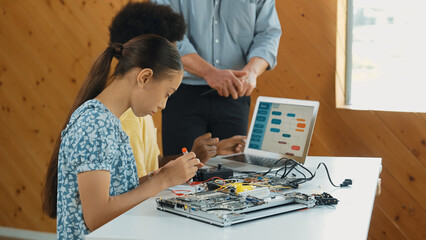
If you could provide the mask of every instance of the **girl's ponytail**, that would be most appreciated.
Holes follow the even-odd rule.
[[[119,43],[113,43],[100,55],[92,67],[89,73],[78,94],[69,114],[70,115],[81,105],[86,101],[94,98],[98,95],[105,89],[110,71],[111,66],[112,58],[115,57],[119,59],[122,53],[123,49],[123,45]]]

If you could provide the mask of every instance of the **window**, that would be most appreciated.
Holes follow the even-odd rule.
[[[350,108],[356,109],[422,112],[426,112],[426,30],[426,16],[424,12],[426,1],[420,0],[348,0],[347,7],[346,52],[346,61],[345,104]]]

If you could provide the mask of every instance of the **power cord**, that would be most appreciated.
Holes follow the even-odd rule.
[[[335,187],[347,187],[352,185],[352,179],[346,179],[339,185],[334,184],[334,183],[331,178],[330,175],[329,171],[325,163],[322,162],[318,164],[317,168],[315,170],[313,174],[309,169],[308,169],[304,166],[295,160],[290,158],[282,157],[281,159],[277,160],[274,164],[267,172],[263,173],[263,175],[265,175],[271,172],[274,166],[279,162],[283,160],[285,160],[284,162],[284,166],[280,168],[275,172],[275,177],[280,171],[284,170],[283,175],[282,173],[281,178],[285,178],[289,175],[292,170],[295,170],[300,173],[305,177],[301,178],[298,178],[290,182],[292,183],[299,184],[312,180],[316,175],[317,170],[319,169],[321,165],[323,165],[325,169],[330,183]],[[298,169],[295,167],[299,167],[310,174],[310,177],[306,177],[306,175]]]
[[[315,177],[316,173],[316,172],[319,168],[322,164],[323,165],[325,169],[329,180],[331,184],[335,187],[346,187],[352,185],[352,180],[350,179],[345,179],[340,185],[340,186],[334,184],[332,180],[331,179],[329,171],[325,163],[321,162],[322,163],[319,163],[315,171],[310,180],[314,177]]]

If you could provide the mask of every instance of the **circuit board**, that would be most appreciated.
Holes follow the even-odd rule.
[[[299,192],[287,193],[286,194],[269,192],[268,196],[264,197],[256,197],[249,195],[218,191],[208,190],[171,198],[157,198],[157,209],[164,211],[173,213],[222,227],[269,216],[312,207],[315,205],[315,198]]]

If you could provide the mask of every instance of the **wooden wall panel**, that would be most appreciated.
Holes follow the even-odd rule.
[[[108,26],[112,17],[126,1],[66,0],[57,1],[53,0],[17,1],[0,0],[0,164],[0,225],[4,226],[46,231],[55,231],[55,222],[41,214],[40,190],[53,143],[71,104],[93,61],[108,44]],[[382,195],[376,198],[370,228],[369,239],[426,239],[425,191],[426,175],[426,113],[383,112],[336,109],[336,50],[337,4],[339,0],[277,0],[277,10],[283,29],[278,58],[278,66],[260,77],[257,88],[252,95],[252,111],[256,98],[261,95],[316,100],[320,101],[320,109],[310,149],[310,155],[327,156],[374,156],[383,158]],[[153,117],[158,129],[158,139],[161,147],[161,113]],[[339,38],[339,44],[345,41]]]
[[[108,44],[108,26],[111,19],[126,1],[56,1],[52,0],[20,1],[0,0],[0,7],[0,107],[0,142],[1,166],[0,170],[1,194],[0,202],[1,210],[0,225],[44,231],[55,231],[55,222],[42,214],[40,194],[42,183],[54,141],[70,106],[93,61]]]
[[[383,121],[390,130],[396,137],[411,153],[415,157],[419,160],[420,164],[424,167],[426,166],[426,122],[421,117],[414,113],[405,113],[403,114],[391,112],[376,112],[381,121]]]

